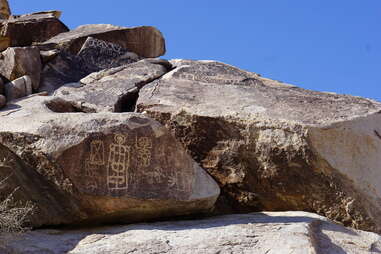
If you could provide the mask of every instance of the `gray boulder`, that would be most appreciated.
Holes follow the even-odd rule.
[[[336,254],[341,253],[356,254],[379,253],[381,249],[381,236],[373,233],[354,230],[335,224],[323,217],[314,214],[302,212],[267,212],[261,213],[222,216],[200,220],[176,221],[109,227],[87,230],[62,230],[48,229],[31,232],[9,242],[3,252],[16,254],[20,253],[50,253],[54,254],[69,253],[77,254],[86,253],[134,253],[138,254],[149,253],[187,254],[200,253],[210,254],[219,253],[294,253],[298,254],[313,253]]]
[[[32,86],[35,91],[39,88],[40,80],[40,75],[42,67],[39,49],[36,47],[11,47],[1,53],[0,66],[0,74],[7,79],[11,81],[21,77],[27,75],[31,78],[32,82]]]
[[[27,96],[32,94],[32,82],[31,78],[27,75],[26,75],[6,84],[5,85],[5,96],[7,99],[7,101],[11,101],[20,98]]]
[[[145,113],[170,128],[178,140],[184,144],[197,162],[217,180],[222,188],[222,195],[218,202],[219,212],[270,210],[296,210],[313,211],[329,218],[357,228],[381,232],[381,163],[379,159],[381,152],[381,103],[367,99],[358,97],[311,91],[261,77],[257,74],[244,71],[231,66],[213,61],[196,61],[176,60],[170,62],[177,68],[141,89],[137,103],[137,110]]]

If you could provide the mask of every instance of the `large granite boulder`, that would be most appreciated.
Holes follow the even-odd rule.
[[[52,253],[56,254],[67,253],[85,254],[90,253],[134,253],[138,254],[149,253],[189,254],[198,253],[208,254],[223,253],[239,254],[244,253],[262,253],[273,254],[277,253],[314,254],[364,254],[381,252],[381,236],[373,233],[350,229],[330,222],[326,218],[309,213],[301,212],[266,212],[260,213],[222,216],[200,220],[159,222],[159,223],[131,225],[98,228],[89,230],[64,230],[48,229],[31,232],[9,241],[3,249],[3,253],[9,254],[27,253],[31,254],[44,253]]]
[[[47,12],[41,12],[29,14],[18,16],[10,16],[8,20],[2,20],[0,27],[0,50],[4,50],[8,47],[30,46],[35,42],[42,42],[47,40],[55,36],[60,33],[70,31],[58,18],[61,12],[55,11],[49,11]]]
[[[296,210],[312,211],[353,227],[381,232],[381,161],[381,103],[358,97],[310,91],[268,79],[259,76],[219,62],[175,60],[171,62],[177,68],[141,89],[137,103],[137,111],[146,113],[171,129],[175,135],[190,151],[194,159],[216,179],[222,188],[222,195],[219,201],[219,211]]]
[[[0,74],[8,80],[12,81],[25,75],[27,75],[31,78],[32,82],[33,89],[36,90],[38,89],[40,82],[40,75],[42,66],[41,62],[39,49],[36,47],[11,47],[6,50],[0,53]]]
[[[165,41],[160,31],[153,27],[149,26],[145,26],[129,28],[103,24],[95,24],[91,25],[84,25],[65,33],[60,34],[43,43],[38,44],[39,47],[44,50],[59,49],[64,49],[73,54],[77,54],[80,50],[88,37],[92,37],[101,40],[119,45],[122,48],[135,53],[142,57],[148,58],[157,57],[165,54]]]
[[[209,175],[196,164],[169,132],[157,122],[141,114],[131,113],[118,114],[110,113],[87,114],[82,112],[74,105],[60,98],[41,96],[33,96],[10,104],[0,112],[0,179],[8,178],[0,188],[3,195],[19,188],[14,195],[19,202],[31,202],[38,208],[29,221],[34,226],[76,223],[128,222],[156,218],[207,212],[212,208],[219,194],[219,187]]]
[[[83,79],[78,83],[73,83],[63,86],[56,91],[53,95],[60,97],[77,105],[82,111],[89,112],[134,112],[139,89],[148,83],[163,76],[169,69],[171,65],[168,61],[156,59],[146,59],[135,63],[105,70],[93,73]]]
[[[116,44],[88,37],[80,50],[76,55],[66,50],[52,50],[42,51],[42,54],[45,55],[45,59],[50,58],[44,66],[41,76],[42,76],[39,91],[46,91],[51,93],[66,83],[78,82],[78,81],[91,73],[111,68],[130,64],[142,59],[138,55],[123,48]]]

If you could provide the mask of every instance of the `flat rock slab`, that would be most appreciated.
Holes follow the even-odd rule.
[[[0,175],[1,179],[10,176],[1,192],[6,193],[16,187],[20,187],[16,194],[18,201],[32,201],[39,210],[29,219],[33,226],[59,224],[104,222],[109,221],[131,221],[206,212],[212,208],[219,194],[219,187],[209,175],[197,165],[166,129],[157,122],[140,114],[129,113],[121,114],[108,113],[88,114],[79,112],[71,103],[55,97],[34,96],[8,105],[0,114],[1,123],[0,128]]]
[[[47,252],[56,254],[67,253],[167,253],[173,254],[178,253],[269,253],[322,253],[327,254],[346,253],[350,254],[375,253],[381,251],[381,236],[373,233],[354,230],[332,223],[325,218],[314,214],[301,212],[266,212],[260,213],[222,216],[200,220],[177,221],[98,228],[86,230],[56,230],[52,229],[35,231],[21,236],[17,239],[11,241],[5,249],[3,253],[36,253]]]
[[[171,129],[177,138],[188,148],[194,159],[214,177],[222,187],[222,195],[219,201],[219,211],[296,210],[314,211],[330,218],[361,229],[381,231],[381,170],[380,156],[381,152],[381,103],[367,99],[358,97],[311,91],[261,77],[254,73],[247,72],[225,64],[213,61],[172,60],[171,62],[176,68],[159,79],[143,87],[140,92],[136,110],[146,113]]]
[[[82,47],[87,38],[90,37],[116,44],[127,50],[135,53],[142,57],[148,58],[157,57],[165,54],[165,41],[160,31],[153,27],[149,26],[145,26],[129,28],[103,24],[94,24],[90,25],[83,25],[69,32],[60,34],[43,43],[39,44],[39,47],[43,49],[51,49],[55,48],[64,49],[76,55]]]
[[[114,68],[103,70],[99,72],[93,73],[82,79],[79,83],[69,84],[62,87],[55,91],[54,95],[76,104],[82,110],[88,112],[134,112],[139,89],[149,82],[159,78],[168,72],[169,61],[154,59],[146,59],[135,63]]]
[[[29,46],[36,42],[42,42],[47,40],[55,36],[60,33],[70,31],[57,17],[57,11],[51,11],[49,12],[41,12],[18,16],[12,16],[7,20],[2,21],[1,26],[0,41],[2,41],[0,50],[3,50],[10,46],[13,47],[25,46]]]

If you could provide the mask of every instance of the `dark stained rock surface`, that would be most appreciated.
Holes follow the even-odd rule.
[[[267,79],[225,64],[212,61],[197,61],[175,60],[170,62],[177,68],[155,81],[143,87],[140,91],[137,107],[139,112],[144,112],[167,126],[192,154],[193,158],[217,180],[222,188],[222,195],[218,203],[219,211],[296,210],[313,211],[350,226],[381,232],[381,175],[380,171],[381,137],[381,104],[371,100],[352,96],[315,92]]]
[[[41,12],[18,16],[12,16],[7,20],[2,21],[1,26],[0,37],[0,41],[2,41],[0,50],[4,50],[6,45],[13,47],[24,46],[29,46],[36,42],[42,42],[47,40],[55,36],[60,33],[70,31],[57,17],[59,13],[56,11],[51,11],[49,12]]]
[[[4,95],[0,94],[0,109],[3,108],[6,104],[6,97]]]
[[[33,226],[88,222],[93,224],[108,221],[130,222],[139,220],[206,212],[212,208],[219,194],[219,187],[209,175],[197,165],[168,131],[157,122],[140,114],[130,113],[119,114],[109,113],[86,114],[81,112],[75,105],[56,97],[33,96],[10,104],[0,112],[0,179],[10,176],[2,188],[2,193],[7,193],[19,186],[16,196],[18,201],[30,201],[37,206],[37,211],[30,220]]]
[[[38,89],[40,81],[40,75],[42,66],[40,58],[40,53],[38,47],[11,47],[1,53],[0,62],[0,74],[7,79],[11,81],[21,77],[27,75],[31,78],[32,82],[32,86],[34,90]]]
[[[146,84],[162,76],[168,71],[167,66],[170,65],[166,60],[146,59],[135,63],[119,67],[104,70],[99,72],[93,73],[81,80],[80,83],[69,84],[62,87],[57,90],[53,95],[60,97],[77,105],[82,111],[91,112],[134,112],[139,89]]]
[[[39,47],[44,50],[57,48],[67,50],[73,54],[77,54],[80,50],[88,37],[92,37],[101,40],[116,44],[129,51],[137,54],[142,57],[148,58],[157,57],[165,54],[165,41],[160,31],[153,27],[145,26],[129,28],[103,24],[95,24],[93,25],[83,25],[69,32],[60,34],[43,43],[39,44]]]

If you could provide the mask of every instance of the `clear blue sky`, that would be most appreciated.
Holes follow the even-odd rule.
[[[160,29],[166,38],[167,46],[167,53],[163,58],[213,59],[228,63],[270,78],[297,85],[309,89],[349,94],[381,100],[381,0],[375,0],[261,0],[194,0],[190,1],[154,0],[111,0],[107,1],[91,0],[65,0],[61,1],[45,0],[9,0],[13,13],[18,14],[53,9],[63,10],[62,20],[72,29],[81,24],[106,23],[124,26],[153,25]]]

